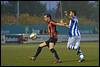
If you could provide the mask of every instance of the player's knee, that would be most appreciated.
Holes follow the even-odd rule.
[[[53,48],[49,50],[53,53],[55,52],[55,49]]]
[[[40,44],[39,47],[44,47],[46,45],[44,41],[43,43]]]
[[[68,46],[70,46],[68,42],[67,47],[67,48],[71,48]]]
[[[78,48],[78,46],[75,46],[74,49],[77,50]]]
[[[42,47],[40,48],[44,47],[40,45],[37,47]]]
[[[38,48],[44,48],[39,46],[38,46]]]
[[[77,42],[74,47],[74,49],[78,49],[80,45],[80,44],[81,43]]]
[[[69,46],[66,47],[69,48]]]

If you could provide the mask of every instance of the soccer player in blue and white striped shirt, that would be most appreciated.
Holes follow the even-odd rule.
[[[84,59],[84,55],[81,50],[80,47],[80,41],[81,37],[78,26],[78,18],[76,16],[76,12],[73,10],[68,10],[70,11],[66,11],[65,14],[69,19],[70,20],[68,25],[66,25],[69,29],[69,34],[68,32],[69,36],[67,46],[68,49],[72,49],[77,51],[77,55],[79,55],[79,59],[80,57],[79,62],[82,62]]]

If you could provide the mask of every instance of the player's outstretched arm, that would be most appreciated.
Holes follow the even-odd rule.
[[[51,22],[52,24],[61,26],[65,26],[67,25],[63,23],[59,23]]]
[[[69,28],[69,25],[61,19],[60,22],[61,24],[65,24],[63,25]]]
[[[67,24],[63,22],[57,23],[51,22],[52,24],[60,26],[64,26],[68,27],[68,25]]]
[[[62,26],[66,26],[66,24],[64,23],[56,23],[56,25]]]
[[[63,25],[69,28],[69,25],[61,19],[60,22],[61,24],[65,24]]]

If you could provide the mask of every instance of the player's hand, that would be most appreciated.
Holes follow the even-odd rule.
[[[67,23],[63,23],[64,25],[64,26],[68,27]]]
[[[67,26],[67,23],[64,23],[65,26]]]

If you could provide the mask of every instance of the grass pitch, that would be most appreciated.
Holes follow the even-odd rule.
[[[35,52],[38,46],[38,44],[2,44],[1,47],[1,66],[99,66],[99,43],[97,42],[81,42],[81,48],[85,55],[85,61],[81,63],[78,62],[78,56],[77,56],[75,51],[66,49],[66,43],[57,43],[55,47],[55,48],[57,51],[60,57],[63,62],[64,63],[56,64],[52,63],[54,62],[54,57],[53,57],[51,52],[50,51],[47,47],[44,47],[40,54],[35,62],[29,59],[29,57],[31,57]]]

